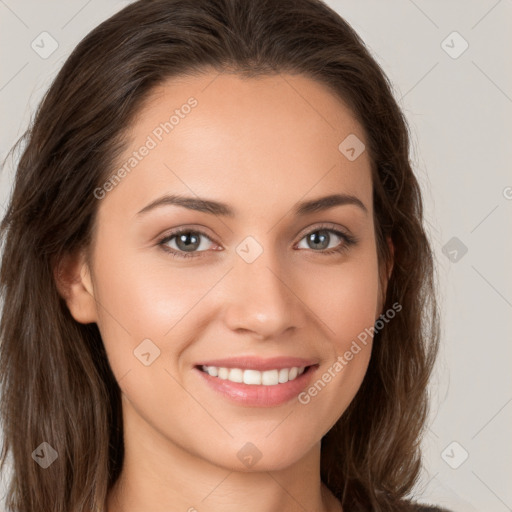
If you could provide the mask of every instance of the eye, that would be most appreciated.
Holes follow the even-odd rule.
[[[208,247],[208,243],[203,243],[202,238],[212,242],[212,239],[203,232],[198,230],[186,229],[180,229],[168,234],[158,242],[159,246],[173,257],[183,258],[198,257],[199,253],[207,251]],[[353,236],[333,228],[329,226],[321,226],[312,231],[309,231],[301,240],[305,240],[313,251],[326,256],[337,253],[341,253],[348,250],[351,246],[357,244],[357,239]],[[329,247],[333,239],[333,236],[343,241],[333,247]],[[175,243],[175,248],[169,246]]]
[[[204,252],[208,247],[204,248],[209,244],[202,244],[201,237],[211,241],[211,240],[206,234],[201,231],[186,229],[182,229],[166,235],[163,239],[158,242],[158,245],[162,247],[162,249],[169,253],[174,257],[187,258],[196,256],[195,252]],[[175,238],[176,249],[169,247],[169,242],[173,242]],[[202,247],[202,251],[198,249]]]
[[[327,226],[321,226],[312,231],[309,231],[307,235],[300,240],[306,240],[306,244],[316,252],[323,255],[328,255],[345,252],[353,245],[357,243],[357,241],[355,237],[338,229]],[[332,235],[336,235],[334,237],[342,240],[342,242],[330,247],[330,243],[334,240]]]

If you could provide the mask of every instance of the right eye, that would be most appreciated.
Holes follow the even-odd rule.
[[[184,229],[180,229],[169,233],[162,239],[157,244],[162,247],[163,250],[169,253],[174,257],[188,258],[196,256],[198,252],[205,252],[204,245],[201,241],[202,236],[203,237],[211,241],[211,239],[204,233],[198,230]],[[168,243],[175,240],[176,248],[172,248],[168,247]],[[201,247],[203,247],[203,250],[195,250]]]

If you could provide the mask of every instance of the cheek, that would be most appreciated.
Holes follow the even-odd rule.
[[[369,251],[359,257],[348,260],[337,267],[333,267],[315,271],[315,278],[307,285],[308,304],[324,324],[324,331],[329,341],[338,352],[344,351],[347,344],[366,328],[373,326],[377,315],[379,286],[377,258]]]
[[[313,430],[327,432],[343,413],[354,398],[365,376],[371,355],[374,323],[377,315],[379,285],[377,259],[373,251],[368,251],[328,274],[315,276],[315,282],[321,285],[323,290],[310,288],[310,295],[314,309],[325,325],[324,352],[328,357],[311,384],[298,399],[307,413]]]
[[[98,305],[98,325],[113,369],[116,374],[123,374],[138,362],[134,357],[134,353],[143,341],[149,339],[161,352],[161,356],[167,356],[172,341],[172,355],[179,354],[184,348],[184,342],[180,343],[185,337],[179,335],[180,329],[190,321],[188,315],[204,294],[204,289],[209,286],[207,277],[199,273],[200,281],[195,271],[186,272],[172,267],[172,263],[165,260],[165,255],[154,263],[148,265],[148,257],[134,251],[124,251],[119,244],[111,243],[109,249],[103,251],[109,258],[97,258],[98,263],[95,267],[95,295]],[[210,275],[213,287],[215,276]]]

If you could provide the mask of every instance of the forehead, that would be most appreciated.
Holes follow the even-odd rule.
[[[286,211],[298,201],[338,192],[356,195],[371,209],[371,176],[369,156],[365,150],[354,160],[346,157],[346,141],[356,141],[358,151],[366,144],[364,131],[347,106],[324,85],[305,76],[283,74],[246,79],[235,74],[213,72],[195,76],[185,76],[169,80],[151,92],[126,133],[129,143],[125,152],[118,160],[115,171],[124,167],[123,176],[102,202],[100,210],[129,218],[150,202],[164,193],[194,195],[229,202],[240,215],[268,214],[271,209]]]

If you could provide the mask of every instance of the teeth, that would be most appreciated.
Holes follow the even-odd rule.
[[[288,381],[289,375],[289,369],[283,368],[285,369],[280,369],[278,375],[278,382],[281,383],[285,383]]]
[[[279,371],[277,370],[268,370],[270,371],[265,371],[261,373],[261,384],[266,385],[277,385],[278,383],[278,379]]]
[[[262,372],[255,370],[248,369],[243,371],[243,382],[246,384],[255,385],[259,385],[261,384],[262,376]]]
[[[262,371],[250,369],[231,368],[208,366],[202,366],[202,370],[211,376],[237,383],[244,383],[250,385],[265,385],[270,386],[288,382],[293,380],[304,373],[305,367],[295,367]]]
[[[218,369],[217,367],[209,366],[211,367],[207,367],[207,371],[209,374],[210,375],[216,377],[218,376]]]
[[[241,369],[235,368],[229,370],[228,379],[233,382],[239,383],[243,382],[244,378],[244,373]]]

